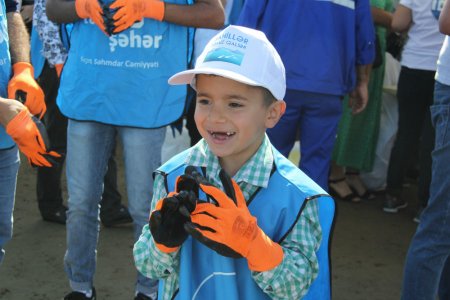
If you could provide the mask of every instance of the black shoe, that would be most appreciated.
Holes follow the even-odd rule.
[[[118,225],[125,224],[133,222],[133,220],[127,208],[123,205],[122,205],[117,209],[113,210],[103,214],[101,212],[100,216],[102,224],[106,227],[112,227]]]
[[[396,213],[401,209],[407,207],[407,202],[403,200],[399,197],[392,196],[388,194],[386,194],[384,203],[383,207],[383,211],[390,213]]]
[[[134,300],[156,300],[158,298],[156,294],[155,297],[151,297],[147,296],[144,294],[139,292],[135,297]]]
[[[61,207],[53,211],[43,212],[41,212],[41,215],[44,221],[46,221],[61,224],[66,224],[66,215],[67,207],[63,205],[61,205]]]
[[[74,291],[66,295],[63,300],[96,300],[96,292],[94,287],[92,290],[92,295],[91,297],[87,297],[84,293],[80,292]]]

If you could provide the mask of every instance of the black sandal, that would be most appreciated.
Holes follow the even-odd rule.
[[[362,199],[372,200],[376,198],[376,195],[372,192],[367,189],[364,185],[363,186],[365,190],[364,192],[365,193],[359,194],[357,189],[356,188],[356,187],[351,184],[351,181],[347,181],[347,183],[349,187],[353,192],[354,194]],[[361,174],[358,172],[354,172],[348,171],[344,174],[346,174],[346,176],[358,176]],[[360,181],[362,180],[360,179],[359,179]],[[362,182],[360,183],[363,184]]]
[[[350,202],[357,203],[361,201],[361,198],[352,190],[350,186],[348,187],[353,191],[349,194],[345,195],[340,195],[338,192],[331,184],[338,184],[338,183],[346,181],[345,177],[337,179],[329,179],[328,184],[329,182],[329,192],[332,197],[336,199],[341,199],[339,200]]]

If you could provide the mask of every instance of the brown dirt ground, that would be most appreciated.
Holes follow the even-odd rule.
[[[399,299],[403,264],[409,241],[417,226],[412,221],[417,203],[414,186],[404,192],[410,201],[410,207],[396,215],[389,215],[381,212],[382,200],[381,196],[374,200],[357,204],[337,202],[338,211],[332,245],[332,283],[334,300],[359,299]],[[65,226],[45,222],[41,220],[37,207],[35,195],[36,172],[22,160],[18,181],[15,212],[14,233],[13,239],[6,247],[7,253],[3,264],[0,269],[0,300],[47,300],[60,299],[70,290],[63,268],[63,257],[65,250]],[[132,257],[132,230],[131,226],[116,228],[101,228],[98,250],[98,262],[95,283],[99,299],[123,300],[132,299],[135,274]],[[120,182],[121,192],[125,195],[123,177]]]

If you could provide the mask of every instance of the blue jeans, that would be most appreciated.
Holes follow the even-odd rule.
[[[421,221],[411,243],[406,259],[402,292],[402,299],[407,300],[421,299],[425,300],[432,299],[439,295],[440,299],[450,299],[450,182],[449,178],[450,168],[450,86],[435,82],[434,103],[431,109],[432,119],[436,134],[435,147],[432,156],[433,161],[432,172],[432,179],[430,189],[430,199],[421,217]]]
[[[285,100],[287,105],[285,113],[275,127],[266,131],[271,142],[277,150],[287,157],[292,149],[297,138],[299,136],[301,152],[301,158],[299,164],[299,168],[307,175],[325,190],[328,190],[328,178],[332,153],[336,137],[337,128],[339,120],[342,114],[342,104],[341,97],[333,95],[320,94],[288,89],[286,93]]]
[[[17,175],[20,163],[20,159],[18,153],[18,149],[15,145],[12,149],[1,149],[0,152],[0,266],[2,262],[5,254],[3,247],[12,238],[13,222],[13,214],[15,194]]]
[[[67,237],[67,249],[64,259],[65,268],[72,290],[89,290],[93,285],[93,281],[96,265],[96,249],[99,232],[99,205],[103,190],[103,180],[107,167],[107,162],[110,156],[115,140],[116,132],[122,143],[124,158],[129,211],[134,221],[134,237],[136,241],[139,236],[143,226],[148,223],[153,187],[152,173],[161,164],[161,150],[165,135],[165,128],[153,129],[147,129],[115,126],[92,122],[82,122],[69,120],[68,126],[67,155],[66,161],[68,190]],[[150,293],[157,290],[157,282],[138,274],[136,291]]]

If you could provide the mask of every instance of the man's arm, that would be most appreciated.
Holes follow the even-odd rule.
[[[446,35],[450,35],[450,1],[446,1],[442,10],[440,14],[439,22],[439,26],[440,32]]]
[[[12,64],[19,62],[30,62],[30,54],[29,36],[24,23],[21,16],[19,12],[11,12],[7,13],[8,35],[9,36],[11,60]]]
[[[220,0],[198,0],[192,5],[182,5],[167,3],[165,3],[165,9],[163,21],[174,23],[179,25],[193,27],[216,28],[222,28],[225,19],[224,10]],[[75,8],[75,1],[65,0],[47,0],[47,15],[51,21],[58,23],[71,23],[79,20]]]
[[[0,125],[4,127],[6,127],[9,122],[20,112],[25,109],[24,105],[18,101],[9,99],[3,98],[0,97]]]

